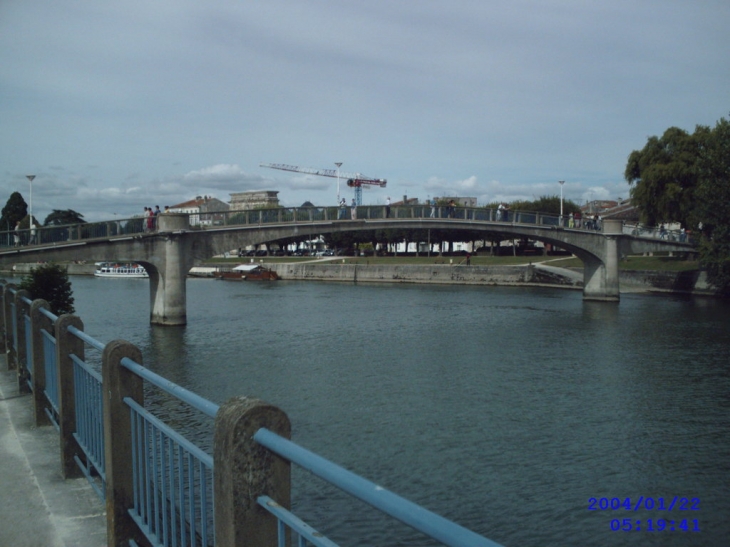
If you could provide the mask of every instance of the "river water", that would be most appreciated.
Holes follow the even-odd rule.
[[[730,544],[730,365],[730,305],[710,299],[624,294],[620,304],[583,302],[580,292],[539,288],[348,284],[308,282],[236,283],[189,279],[187,327],[150,327],[148,282],[77,277],[72,279],[77,309],[88,333],[104,342],[123,337],[142,348],[147,367],[219,404],[234,395],[256,396],[281,407],[292,419],[293,441],[505,546],[718,546]],[[295,472],[294,508],[301,517],[342,545],[432,545],[428,539],[342,495],[303,472]],[[612,527],[632,527],[631,531],[612,531]]]

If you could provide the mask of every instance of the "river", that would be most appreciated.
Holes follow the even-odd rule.
[[[122,337],[141,347],[147,367],[219,404],[234,395],[255,396],[282,407],[292,420],[294,441],[385,487],[506,546],[726,546],[730,537],[730,370],[730,305],[707,298],[624,294],[620,304],[583,302],[579,292],[540,288],[352,284],[300,282],[239,283],[189,279],[187,327],[150,327],[147,281],[73,277],[76,307],[88,333],[105,342]],[[313,526],[343,545],[432,545],[423,536],[383,518],[300,471],[294,474],[294,509]]]

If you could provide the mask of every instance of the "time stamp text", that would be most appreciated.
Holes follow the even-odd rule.
[[[648,497],[640,496],[636,498],[588,498],[588,511],[634,512],[643,511],[658,511],[657,518],[648,518],[638,519],[633,517],[619,518],[610,519],[610,530],[618,532],[697,532],[701,531],[699,518],[692,518],[698,516],[696,512],[700,510],[700,498],[693,498],[676,496],[672,497]],[[676,514],[665,518],[660,512],[679,511],[684,513],[678,518],[673,518]]]

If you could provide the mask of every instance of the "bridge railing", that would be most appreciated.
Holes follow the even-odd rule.
[[[693,239],[692,234],[683,229],[670,229],[664,228],[660,225],[655,227],[647,226],[638,224],[624,224],[623,229],[624,234],[640,237],[664,240],[665,241],[671,241],[683,243],[693,243]]]
[[[91,239],[119,237],[129,235],[134,235],[154,231],[154,221],[152,228],[148,228],[146,220],[140,217],[127,219],[118,219],[107,221],[77,224],[46,226],[38,226],[31,229],[27,228],[0,232],[0,248],[16,248],[28,246],[44,246]]]
[[[221,211],[204,215],[190,215],[192,225],[205,229],[225,226],[278,224],[362,220],[379,220],[448,219],[472,221],[497,222],[550,226],[560,226],[560,216],[530,211],[504,211],[487,208],[480,208],[419,205],[392,206],[388,209],[384,206],[377,206],[356,206],[354,217],[350,206],[344,207],[309,207],[289,208],[283,207],[242,211]]]
[[[284,545],[288,529],[301,545],[334,546],[333,542],[290,513],[290,464],[294,463],[446,545],[469,545],[492,547],[497,544],[376,486],[289,441],[291,428],[287,415],[277,408],[257,400],[239,396],[219,406],[171,382],[144,367],[140,349],[121,339],[104,344],[84,332],[82,320],[76,315],[54,315],[44,300],[30,300],[28,293],[2,281],[1,341],[7,349],[14,348],[20,388],[27,385],[33,394],[36,425],[52,424],[58,429],[63,477],[85,476],[107,507],[107,540],[110,545],[191,546]],[[168,424],[166,416],[177,423],[191,417],[189,409],[174,417],[159,410],[180,408],[180,404],[214,422],[212,441],[192,442],[189,435],[200,437],[200,431],[181,431]],[[9,322],[14,317],[26,318],[11,332]]]
[[[223,211],[188,214],[191,229],[212,229],[230,226],[261,226],[271,224],[302,224],[320,222],[362,220],[386,220],[442,219],[460,221],[507,223],[511,225],[527,225],[580,230],[602,231],[602,220],[588,215],[579,218],[568,215],[563,216],[531,211],[507,210],[479,207],[412,205],[384,206],[356,206],[354,216],[351,207],[304,207],[292,208],[282,207],[241,211]],[[147,233],[152,234],[156,231],[157,217],[152,218],[134,217],[134,218],[70,225],[37,227],[33,229],[13,230],[0,232],[0,248],[19,248],[29,246],[46,246],[94,239],[119,238]],[[691,242],[691,236],[680,230],[663,230],[659,227],[649,227],[625,224],[622,232],[628,235],[681,242]]]

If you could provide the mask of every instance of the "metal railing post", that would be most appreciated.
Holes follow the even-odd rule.
[[[140,405],[144,404],[143,379],[120,364],[121,360],[126,357],[142,365],[142,353],[137,347],[124,340],[115,340],[105,345],[102,356],[103,413],[105,454],[107,530],[107,542],[109,546],[120,547],[129,545],[129,540],[133,539],[139,545],[148,545],[148,542],[127,510],[134,505],[133,433],[130,409],[124,402],[124,398],[130,398]]]
[[[76,418],[74,372],[74,363],[70,355],[76,355],[79,359],[84,360],[84,342],[67,331],[72,326],[83,331],[83,323],[79,316],[66,314],[59,317],[55,326],[56,350],[56,361],[58,385],[58,410],[59,416],[61,468],[64,478],[76,478],[84,475],[74,460],[74,456],[84,454],[74,436],[76,429]]]
[[[45,411],[47,401],[45,393],[46,387],[46,373],[43,331],[53,332],[53,324],[50,318],[41,313],[40,309],[51,310],[48,302],[42,299],[37,299],[32,302],[30,309],[33,361],[32,368],[33,372],[32,385],[35,426],[50,425],[51,421]]]
[[[216,415],[214,439],[214,498],[216,547],[235,547],[243,544],[249,547],[263,547],[277,544],[278,531],[277,519],[257,504],[257,497],[267,495],[288,510],[291,504],[291,481],[290,462],[276,455],[253,440],[254,433],[263,427],[276,431],[281,437],[290,438],[291,426],[287,415],[277,407],[254,398],[234,397],[221,406]]]
[[[29,306],[26,301],[30,299],[31,295],[27,290],[18,290],[15,295],[15,307],[17,334],[17,341],[16,356],[18,389],[20,393],[28,393],[29,389],[27,381],[30,376],[28,360],[32,357],[28,355],[27,346],[27,337],[31,336],[26,330],[26,325],[25,316],[29,314]]]

